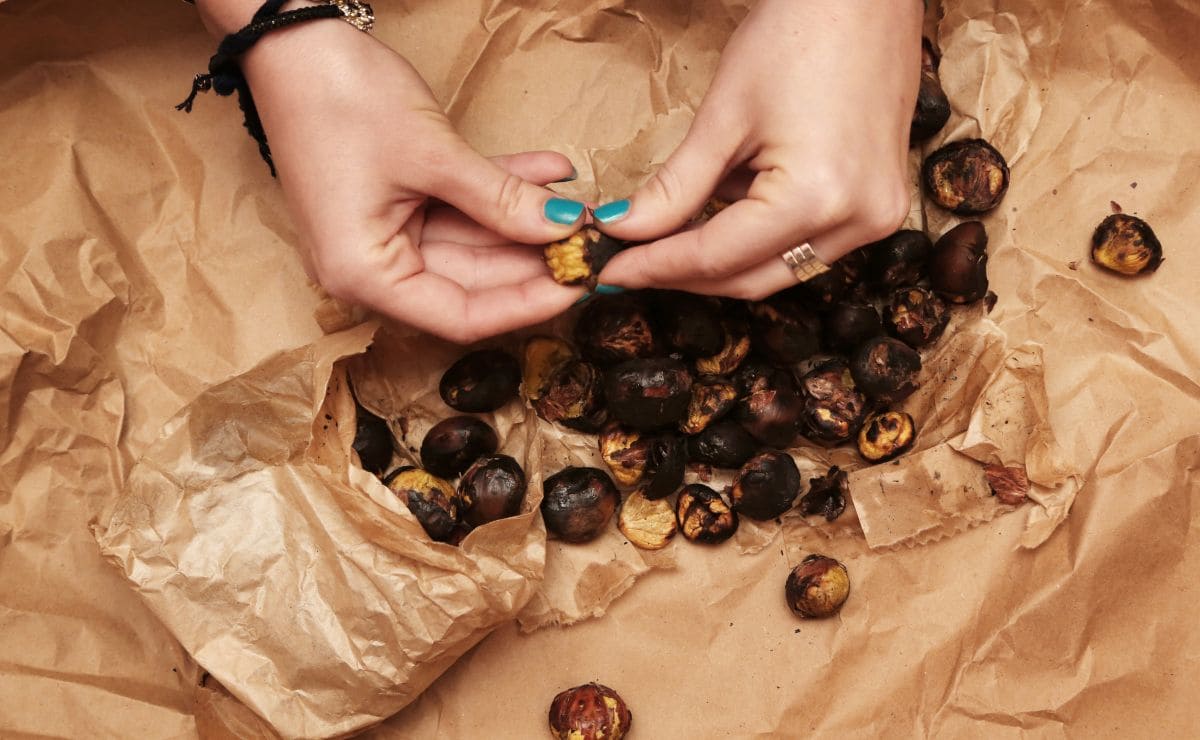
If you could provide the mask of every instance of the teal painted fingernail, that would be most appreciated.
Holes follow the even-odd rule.
[[[554,181],[554,184],[571,182],[575,181],[578,177],[578,173],[575,167],[572,165],[572,172],[570,175],[559,180]]]
[[[584,204],[577,201],[559,198],[550,198],[544,206],[544,214],[547,219],[555,223],[566,225],[574,224],[582,215],[584,208]]]
[[[602,284],[598,284],[595,289],[594,293],[601,295],[614,295],[622,293],[626,291],[625,288],[618,286]]]
[[[577,306],[585,303],[591,299],[595,294],[591,292],[586,292],[572,305]]]
[[[630,209],[630,202],[627,198],[599,206],[593,212],[595,219],[601,223],[607,224],[618,220],[627,215]]]

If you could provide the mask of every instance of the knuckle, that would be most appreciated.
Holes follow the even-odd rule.
[[[666,203],[674,203],[680,200],[683,192],[683,185],[678,175],[670,163],[666,163],[658,169],[646,186],[652,196]]]
[[[505,175],[496,194],[494,203],[498,213],[506,219],[515,219],[522,210],[525,181],[512,173]]]
[[[863,224],[869,242],[887,237],[896,231],[908,216],[911,203],[911,196],[906,188],[896,187],[887,190],[880,196],[873,199],[870,205],[862,215]]]

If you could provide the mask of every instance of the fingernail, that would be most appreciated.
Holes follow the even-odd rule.
[[[569,225],[573,224],[579,219],[583,212],[584,204],[577,201],[559,198],[550,198],[544,206],[544,214],[548,220],[558,224]]]
[[[573,306],[578,306],[583,304],[590,300],[596,293],[590,292],[586,292],[575,302],[574,302]]]
[[[618,220],[626,216],[630,208],[630,202],[627,198],[599,206],[592,212],[595,219],[601,223],[608,224]]]
[[[559,180],[554,181],[553,185],[554,184],[571,182],[575,181],[578,177],[578,173],[575,167],[572,165],[572,172],[570,175]]]
[[[623,287],[603,284],[598,284],[595,289],[594,293],[601,295],[614,295],[622,293],[627,290]]]

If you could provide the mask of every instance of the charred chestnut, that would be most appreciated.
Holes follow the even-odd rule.
[[[949,120],[951,113],[950,103],[940,83],[938,72],[939,58],[929,38],[923,38],[921,75],[915,111],[910,130],[910,144],[915,144],[930,138],[937,134]]]
[[[1091,256],[1094,263],[1108,270],[1129,276],[1156,271],[1163,260],[1163,250],[1160,242],[1147,222],[1132,215],[1117,213],[1105,218],[1093,233]]]
[[[988,239],[984,225],[977,221],[969,221],[956,226],[941,237],[935,245],[930,271],[932,289],[953,303],[962,304],[972,303],[984,297],[988,290],[987,266],[988,256],[986,250]]]
[[[683,362],[669,358],[630,360],[609,370],[605,375],[604,392],[609,411],[614,419],[634,429],[645,430],[677,425],[686,415],[691,395],[692,376]]]
[[[677,526],[674,512],[670,503],[665,499],[649,499],[640,491],[636,491],[627,497],[621,506],[618,518],[618,526],[620,530],[633,545],[642,549],[655,550],[665,547],[677,532]]]
[[[983,139],[972,139],[947,144],[927,157],[922,168],[923,182],[933,201],[942,207],[958,215],[977,215],[992,210],[1001,202],[1009,185],[1009,170],[1003,156]]]
[[[356,434],[352,445],[363,469],[377,476],[382,474],[390,464],[393,453],[392,436],[386,422],[366,409],[356,402]]]
[[[795,440],[804,410],[804,403],[790,374],[783,370],[774,369],[753,379],[746,394],[740,399],[733,416],[749,433],[763,444],[778,448],[786,448]]]
[[[887,291],[917,284],[926,276],[928,265],[933,253],[933,243],[924,232],[916,230],[901,230],[890,236],[867,247],[867,271],[870,281]]]
[[[855,280],[847,276],[844,266],[838,261],[829,266],[829,270],[809,279],[802,283],[784,292],[787,297],[797,296],[806,305],[818,312],[823,312],[833,307],[845,296],[849,287]]]
[[[885,462],[899,456],[911,448],[916,438],[915,423],[910,415],[904,412],[888,411],[874,414],[867,419],[859,433],[857,443],[858,449],[863,458],[873,463]]]
[[[820,349],[820,323],[818,318],[795,301],[778,296],[750,305],[753,346],[773,362],[786,365],[797,363],[815,354]]]
[[[735,320],[724,320],[722,324],[723,338],[721,349],[712,355],[695,359],[696,370],[703,375],[728,375],[736,371],[751,350],[751,341],[748,329],[743,322]]]
[[[479,413],[495,411],[517,397],[521,380],[521,369],[516,359],[505,351],[489,349],[472,352],[459,359],[443,374],[439,386],[440,396],[448,406],[462,412]]]
[[[839,562],[826,556],[813,554],[807,557],[790,573],[785,586],[785,597],[793,613],[803,618],[824,618],[837,614],[851,593],[847,568]]]
[[[542,389],[540,395],[533,403],[536,413],[547,421],[560,424],[568,428],[588,433],[595,433],[607,422],[608,414],[604,404],[603,375],[595,365],[578,359],[570,359],[555,369]]]
[[[888,307],[888,332],[912,347],[919,348],[935,342],[942,334],[950,319],[949,309],[943,300],[931,291],[924,288],[914,287],[899,290],[894,293]]]
[[[600,454],[612,473],[613,477],[620,486],[633,487],[642,480],[648,462],[652,439],[635,430],[626,428],[615,422],[610,422],[599,435],[598,440]]]
[[[479,458],[496,452],[499,442],[495,431],[485,422],[470,416],[458,416],[441,421],[429,430],[421,444],[420,455],[423,467],[435,475],[445,478],[453,478],[459,476]]]
[[[836,520],[845,510],[849,487],[847,473],[834,465],[827,471],[826,475],[810,479],[810,491],[801,499],[800,508],[805,516],[822,515],[829,522]]]
[[[654,314],[664,341],[669,348],[691,358],[709,357],[721,351],[725,343],[725,330],[722,323],[720,302],[710,298],[677,291],[661,291],[654,295]]]
[[[837,444],[851,440],[862,424],[866,412],[866,399],[856,388],[848,366],[844,360],[835,359],[821,363],[802,378],[800,384],[804,400],[802,419],[810,438],[824,443]]]
[[[679,424],[680,431],[689,435],[699,434],[712,423],[722,418],[735,407],[739,393],[733,384],[725,380],[717,378],[703,378],[693,383],[687,414],[683,421]]]
[[[477,527],[487,523],[518,514],[525,495],[527,484],[526,475],[518,462],[509,455],[498,455],[482,458],[469,468],[460,481],[457,489],[462,506],[462,520],[471,527]]]
[[[544,249],[543,256],[545,263],[550,269],[554,280],[563,285],[585,285],[590,289],[594,289],[599,274],[610,259],[623,249],[624,244],[592,227],[586,227],[580,231],[564,240],[547,245]]]
[[[581,543],[589,541],[600,535],[614,513],[620,500],[618,489],[610,478],[601,470],[589,467],[569,467],[543,480],[544,497],[540,508],[548,531],[563,541],[570,543]]]
[[[871,398],[884,403],[894,403],[906,398],[917,389],[921,363],[920,355],[913,349],[899,340],[888,337],[878,337],[868,341],[855,352],[850,365],[851,374],[857,388]]]
[[[676,505],[676,515],[681,533],[690,541],[712,544],[723,542],[734,534],[738,525],[738,515],[718,492],[702,484],[691,484],[684,487],[680,493]]]
[[[461,500],[450,483],[423,470],[411,466],[398,469],[385,478],[384,483],[403,502],[433,540],[447,543],[453,537],[461,515]]]
[[[558,338],[546,336],[534,336],[527,340],[524,347],[523,356],[524,365],[522,379],[524,396],[531,401],[536,401],[542,394],[555,370],[569,360],[575,357],[575,352],[569,344]]]
[[[690,460],[710,465],[717,468],[738,469],[757,453],[759,444],[741,425],[733,421],[722,421],[708,427],[699,434],[688,439],[688,456]]]
[[[590,683],[566,690],[555,696],[549,709],[549,725],[552,735],[559,740],[622,740],[628,731],[632,721],[632,714],[620,696],[612,689],[597,683]]]
[[[652,327],[648,310],[643,300],[637,295],[623,294],[610,296],[597,296],[584,306],[574,330],[575,342],[584,358],[597,364],[606,365],[654,355],[659,351],[659,342]]]
[[[791,456],[781,452],[768,451],[756,455],[741,468],[732,486],[731,495],[733,507],[738,513],[757,520],[767,520],[780,516],[791,508],[800,490],[802,483],[799,471]]]
[[[648,499],[659,499],[667,497],[679,489],[682,484],[687,462],[686,446],[683,439],[675,434],[665,433],[652,437],[642,491]]]
[[[841,301],[823,318],[823,330],[826,346],[835,352],[848,353],[868,339],[883,333],[883,327],[879,313],[874,306],[865,303]]]

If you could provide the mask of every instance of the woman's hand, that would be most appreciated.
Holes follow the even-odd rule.
[[[600,276],[601,282],[630,288],[659,287],[757,300],[796,283],[780,254],[807,241],[825,263],[895,231],[909,211],[909,186],[907,178],[908,135],[914,110],[920,67],[921,3],[915,0],[881,2],[817,0],[759,0],[726,46],[715,77],[685,140],[654,176],[629,199],[607,204],[593,211],[600,228],[617,238],[654,242],[627,250],[612,260]],[[714,193],[734,203],[700,227],[669,236],[691,219]]]
[[[279,178],[308,255],[310,272],[333,296],[366,306],[402,322],[462,344],[548,319],[567,309],[582,291],[556,285],[542,262],[539,245],[573,234],[584,221],[584,204],[562,199],[538,185],[569,178],[574,171],[566,157],[546,151],[493,160],[480,156],[454,130],[423,80],[407,61],[371,37],[336,19],[310,21],[265,36],[244,56],[242,65],[265,128]],[[201,0],[206,22],[219,33],[248,20],[256,4],[246,7],[243,0]]]

